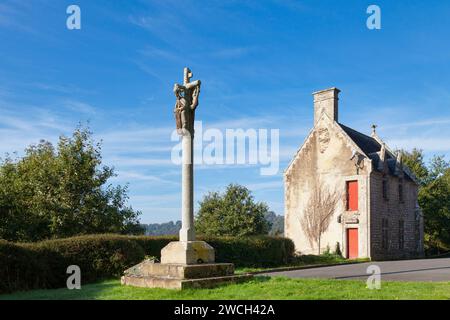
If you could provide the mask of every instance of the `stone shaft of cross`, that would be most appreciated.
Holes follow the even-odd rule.
[[[192,76],[192,71],[188,68],[184,68],[183,81],[183,94],[176,94],[178,100],[177,104],[179,112],[179,118],[177,128],[182,136],[182,211],[182,227],[180,231],[180,241],[186,242],[189,241],[195,241],[193,202],[193,153],[194,126],[195,110],[198,104],[198,96],[200,85],[200,81],[189,82]]]
[[[186,132],[182,137],[182,158],[183,162],[182,167],[182,227],[180,231],[180,241],[195,241],[194,219],[193,204],[193,136]]]

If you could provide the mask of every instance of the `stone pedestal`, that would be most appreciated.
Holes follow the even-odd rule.
[[[203,241],[175,241],[170,243],[162,249],[161,254],[161,263],[166,264],[195,264],[214,263],[215,259],[214,249],[210,245]]]
[[[125,271],[124,275],[121,279],[121,284],[139,287],[174,289],[201,288],[210,288],[219,285],[229,283],[237,283],[249,280],[253,276],[248,274],[240,275],[234,275],[234,265],[229,263],[197,264],[193,265],[169,263],[156,263],[150,260],[146,260],[141,263]]]
[[[221,284],[242,282],[251,279],[252,275],[247,274],[239,275],[234,275],[234,265],[231,263],[214,263],[215,259],[214,249],[210,245],[203,241],[175,241],[170,243],[161,250],[161,263],[156,263],[151,260],[146,260],[141,263],[126,270],[121,280],[122,285],[127,285],[141,287],[175,289],[198,288],[210,288]]]

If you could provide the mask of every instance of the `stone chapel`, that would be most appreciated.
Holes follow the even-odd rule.
[[[359,132],[339,122],[339,89],[331,88],[313,93],[314,101],[314,126],[284,173],[285,187],[285,236],[293,240],[297,251],[303,254],[318,254],[319,245],[322,253],[328,248],[335,252],[337,245],[345,258],[397,259],[423,255],[423,218],[417,201],[418,191],[418,184],[415,177],[402,162],[401,154],[394,154],[377,134],[374,126],[370,136]],[[329,218],[321,219],[322,214]],[[326,210],[331,211],[327,216]]]

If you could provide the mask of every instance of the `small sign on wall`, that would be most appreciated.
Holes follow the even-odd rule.
[[[354,216],[350,217],[349,217],[345,219],[345,223],[348,224],[358,224],[359,222],[359,221],[358,217]]]

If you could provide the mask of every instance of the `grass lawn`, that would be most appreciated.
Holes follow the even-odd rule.
[[[324,265],[347,264],[349,263],[364,262],[370,261],[370,259],[364,258],[349,260],[337,255],[329,254],[324,254],[322,255],[304,255],[297,257],[289,264],[277,267],[281,269],[313,266]],[[243,268],[236,268],[236,274],[252,272],[261,272],[272,269],[278,269],[276,268],[249,268],[251,267]]]
[[[223,286],[212,289],[195,289],[179,291],[163,289],[156,289],[138,288],[121,286],[119,280],[112,280],[83,286],[81,290],[56,289],[52,290],[40,290],[16,293],[9,295],[0,295],[0,300],[9,299],[100,299],[110,300],[173,299],[189,300],[216,299],[232,300],[237,299],[261,299],[265,300],[274,299],[450,299],[450,282],[436,282],[432,283],[418,282],[383,282],[380,290],[367,290],[365,281],[353,280],[291,279],[280,277],[256,277],[255,279],[246,283]]]

